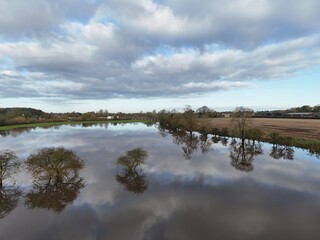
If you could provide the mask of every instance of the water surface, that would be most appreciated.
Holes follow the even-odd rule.
[[[320,217],[320,159],[300,149],[292,148],[236,139],[220,138],[216,136],[185,133],[171,133],[160,131],[154,126],[148,126],[141,124],[109,125],[102,124],[90,126],[63,126],[45,129],[39,128],[23,131],[2,133],[0,151],[7,149],[14,151],[23,162],[43,149],[62,149],[73,151],[85,164],[76,171],[67,170],[62,180],[48,179],[45,174],[37,178],[24,165],[21,170],[3,181],[0,198],[0,239],[143,239],[320,239],[319,223]]]

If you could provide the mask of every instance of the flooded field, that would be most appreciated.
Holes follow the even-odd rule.
[[[32,240],[37,239],[287,239],[320,239],[319,223],[320,217],[320,158],[296,148],[195,133],[170,133],[166,131],[159,131],[155,125],[134,124],[114,125],[100,124],[98,125],[79,125],[48,128],[25,129],[1,133],[0,158],[16,156],[21,164],[13,167],[2,178],[0,197],[0,239]]]

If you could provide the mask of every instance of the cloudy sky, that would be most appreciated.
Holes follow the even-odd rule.
[[[241,105],[258,109],[265,108],[269,109],[320,104],[319,90],[320,86],[320,0],[204,0],[200,1],[186,0],[0,0],[0,107],[24,106],[39,108],[45,111],[84,111],[104,109],[127,112],[146,111],[175,108],[180,109],[188,104],[195,108],[206,105],[217,110],[230,109]]]

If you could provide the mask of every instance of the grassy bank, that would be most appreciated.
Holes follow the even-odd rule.
[[[296,147],[309,150],[309,153],[319,155],[320,153],[320,140],[316,139],[309,139],[301,137],[287,136],[282,135],[280,132],[268,132],[262,131],[258,129],[259,134],[255,135],[253,134],[246,137],[248,139],[266,142],[272,144],[276,144],[288,146]],[[234,137],[239,138],[240,136],[234,133],[231,128],[211,128],[211,129],[206,126],[205,129],[199,127],[196,131],[206,134],[210,134],[229,137]],[[257,130],[256,128],[253,130]]]
[[[262,140],[273,144],[277,144],[289,146],[296,147],[309,150],[310,153],[313,154],[319,155],[320,153],[320,140],[307,139],[296,137],[279,137],[279,139],[275,141],[272,137],[269,136],[273,134],[270,134],[270,135],[263,138]]]
[[[95,121],[73,121],[53,122],[45,122],[31,123],[12,125],[0,126],[0,131],[17,129],[20,128],[27,128],[44,127],[48,127],[60,125],[82,124],[87,124],[106,123],[130,123],[139,122],[148,123],[148,121],[136,120],[102,120],[104,121],[99,120]]]

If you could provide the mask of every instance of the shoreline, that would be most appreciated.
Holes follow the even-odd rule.
[[[15,130],[13,129],[26,128],[45,127],[55,126],[62,125],[81,124],[87,124],[106,123],[132,123],[139,122],[146,123],[150,121],[142,120],[89,120],[87,121],[64,121],[58,122],[60,121],[54,122],[44,122],[28,123],[16,124],[10,125],[0,126],[0,131]]]

